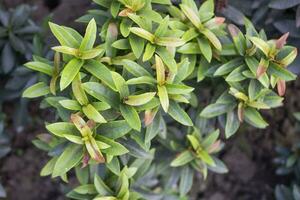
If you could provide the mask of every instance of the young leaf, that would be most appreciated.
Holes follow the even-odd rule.
[[[36,61],[34,62],[29,62],[24,65],[25,66],[30,69],[44,73],[50,76],[52,76],[53,72],[53,67],[50,65],[42,62],[38,62]]]
[[[149,93],[145,93],[138,95],[133,95],[126,97],[124,103],[128,105],[135,106],[139,106],[147,103],[155,96],[156,92],[147,92]]]
[[[191,152],[187,150],[188,151],[185,151],[180,154],[172,161],[170,165],[173,167],[177,167],[185,165],[195,159],[194,155],[191,153],[193,152]]]
[[[169,99],[166,87],[164,86],[159,86],[158,84],[157,88],[158,90],[158,94],[160,101],[162,107],[165,112],[168,112],[169,106]]]
[[[44,82],[41,82],[37,83],[28,88],[23,92],[22,97],[29,98],[35,98],[49,94],[50,92],[49,86],[47,86]]]
[[[83,112],[88,118],[93,120],[98,123],[105,123],[107,122],[101,114],[90,104],[86,105],[88,106],[83,106],[82,109]]]
[[[69,144],[65,149],[64,151],[59,157],[54,167],[52,175],[53,178],[59,176],[61,176],[68,172],[71,169],[77,165],[81,160],[83,156],[82,146],[74,144]]]
[[[72,60],[68,62],[66,66],[64,68],[61,75],[60,85],[60,89],[63,90],[72,82],[75,77],[79,72],[84,63],[83,61],[75,58],[72,59]]]
[[[257,37],[251,37],[249,38],[253,43],[256,47],[257,47],[267,56],[269,56],[270,48],[268,44],[268,43],[261,39]]]
[[[80,51],[84,51],[92,49],[94,45],[96,39],[97,33],[97,27],[95,19],[93,18],[88,24],[87,28],[86,29],[85,35],[80,45],[79,49]]]

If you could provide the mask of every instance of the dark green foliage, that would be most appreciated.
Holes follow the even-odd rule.
[[[276,150],[277,154],[277,158],[273,161],[277,164],[276,174],[283,177],[287,177],[290,175],[291,179],[290,188],[289,186],[281,185],[277,185],[275,191],[275,195],[277,200],[296,200],[300,198],[299,182],[300,180],[300,143],[298,137],[294,135],[294,139],[291,141],[292,143],[288,145],[282,146],[277,146]],[[299,121],[300,119],[300,113],[294,113],[295,118]]]

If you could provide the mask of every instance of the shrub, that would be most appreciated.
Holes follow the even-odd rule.
[[[89,21],[84,37],[72,28],[50,23],[50,28],[60,44],[52,48],[55,52],[54,59],[29,62],[25,66],[50,76],[48,81],[42,81],[25,90],[23,96],[28,98],[45,97],[42,103],[42,108],[51,107],[56,109],[57,118],[51,123],[47,123],[46,127],[50,134],[42,134],[33,142],[40,148],[48,152],[52,158],[41,171],[42,176],[60,177],[67,182],[70,171],[74,169],[80,185],[67,194],[68,198],[101,200],[108,199],[188,199],[187,194],[191,189],[195,173],[200,172],[205,180],[209,170],[220,173],[227,173],[227,168],[217,156],[223,145],[220,139],[220,128],[227,138],[231,137],[238,129],[243,122],[259,128],[264,128],[268,125],[261,115],[259,111],[280,106],[286,89],[286,82],[294,80],[296,76],[286,68],[296,57],[297,49],[291,46],[285,46],[287,33],[278,39],[268,40],[263,30],[257,32],[249,20],[245,19],[245,35],[233,24],[226,25],[223,18],[214,16],[214,0],[205,1],[199,8],[192,0],[184,0],[177,7],[168,0],[159,1],[123,0],[94,0],[100,6],[99,10],[93,10],[79,21]],[[206,91],[211,91],[212,97],[205,98]],[[210,102],[203,110],[204,101]],[[272,90],[277,86],[277,93]]]

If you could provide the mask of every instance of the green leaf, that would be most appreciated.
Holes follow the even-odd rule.
[[[214,76],[221,76],[225,75],[229,73],[239,66],[243,63],[243,60],[240,58],[236,58],[234,59],[233,59],[226,63],[222,65],[215,71]]]
[[[201,50],[200,49],[199,44],[198,44],[194,42],[189,42],[177,49],[177,52],[183,54],[201,54]]]
[[[83,86],[83,87],[86,92],[95,98],[108,104],[115,108],[117,108],[119,105],[119,98],[118,94],[112,91],[108,88],[101,84],[96,82],[87,82],[81,85]]]
[[[50,90],[49,86],[47,86],[44,82],[40,82],[38,83],[37,83],[33,85],[28,88],[23,92],[22,97],[29,98],[35,98],[39,97],[44,96],[50,93]]]
[[[94,179],[94,184],[96,189],[99,194],[104,196],[107,195],[114,193],[112,191],[104,182],[97,174],[95,174]]]
[[[81,160],[83,156],[82,146],[73,144],[69,144],[65,149],[63,152],[59,157],[54,167],[52,175],[53,178],[64,175],[66,173],[71,169],[77,165]]]
[[[120,104],[120,110],[122,115],[126,121],[130,126],[132,128],[138,131],[140,131],[141,127],[141,121],[137,112],[133,107],[128,105]]]
[[[74,135],[79,133],[74,124],[67,122],[58,122],[56,123],[50,124],[46,126],[46,129],[50,132],[59,137],[64,137],[65,134],[74,134]]]
[[[164,36],[168,29],[169,20],[169,16],[167,15],[160,23],[154,34],[156,37],[160,37]]]
[[[246,79],[246,78],[242,73],[245,68],[243,65],[241,66],[240,66],[235,69],[227,76],[225,80],[227,81],[225,82],[239,82]]]
[[[73,143],[81,145],[85,144],[84,143],[82,139],[82,137],[77,136],[68,134],[64,134],[66,135],[63,135],[66,139]]]
[[[92,184],[84,184],[86,185],[81,185],[75,188],[74,191],[79,194],[96,194],[97,192],[94,185]]]
[[[170,101],[170,104],[168,112],[169,115],[178,122],[186,126],[193,126],[193,123],[189,116],[179,105],[179,104],[173,101]]]
[[[103,49],[99,47],[92,49],[81,52],[81,54],[80,58],[84,60],[87,60],[95,58],[102,55],[104,53],[104,49]]]
[[[68,100],[62,100],[58,102],[65,108],[71,110],[76,110],[74,111],[78,110],[81,110],[81,107],[79,103],[75,100],[71,100],[67,99]]]
[[[47,176],[52,174],[56,161],[57,163],[58,157],[54,157],[49,161],[47,163],[42,169],[40,173],[40,176]]]
[[[200,7],[199,10],[199,14],[201,21],[206,21],[214,16],[214,9],[215,5],[214,4],[214,0],[209,0],[205,1]]]
[[[199,14],[194,11],[196,10],[194,10],[188,6],[184,4],[180,4],[180,7],[183,12],[186,16],[192,23],[196,28],[198,28],[202,26],[201,21],[198,15]]]
[[[201,143],[204,148],[207,149],[216,142],[220,134],[220,132],[218,129],[214,131],[206,136],[202,143]]]
[[[110,147],[106,149],[103,149],[102,151],[107,154],[112,156],[116,156],[123,155],[129,152],[127,148],[126,148],[122,145],[119,143],[112,140],[108,138],[103,136],[98,135],[97,134],[96,139],[105,143],[109,145]]]
[[[142,54],[144,50],[144,47],[145,43],[143,39],[135,35],[132,35],[132,33],[129,37],[129,42],[133,52],[136,58],[139,58]]]
[[[154,43],[155,39],[155,35],[154,35],[148,31],[142,28],[136,27],[132,27],[131,29],[130,27],[130,32],[138,36],[151,42],[152,43]]]
[[[245,37],[239,29],[235,25],[231,24],[229,26],[228,24],[228,29],[231,35],[231,36],[233,39],[234,44],[236,49],[240,55],[245,55],[246,51],[246,39]]]
[[[287,69],[276,64],[272,62],[271,62],[269,67],[268,68],[268,73],[284,80],[287,81],[295,80],[297,76],[291,72],[287,70]]]
[[[156,52],[163,61],[167,66],[170,71],[175,74],[177,73],[177,64],[174,58],[166,48],[164,48],[160,47],[162,48],[158,48],[157,47]]]
[[[193,87],[190,87],[186,85],[180,84],[167,84],[166,86],[168,94],[187,94],[191,93],[194,89]]]
[[[87,105],[89,102],[88,98],[85,93],[83,88],[82,85],[80,74],[81,73],[78,73],[72,82],[72,91],[75,98],[79,103],[81,105]]]
[[[181,173],[180,180],[179,188],[180,196],[183,197],[191,190],[193,183],[194,174],[194,170],[192,170],[189,166],[185,166],[187,167],[184,167]]]
[[[143,62],[150,60],[153,56],[156,49],[156,47],[150,43],[149,42],[146,46],[145,51],[143,57]]]
[[[129,85],[133,85],[144,84],[152,85],[156,84],[156,80],[154,78],[147,76],[140,76],[142,77],[134,78],[133,78],[125,82]]]
[[[108,122],[104,124],[100,124],[100,125],[97,129],[97,133],[104,136],[109,138],[112,139],[117,139],[124,136],[125,135],[131,130],[131,128],[125,120],[117,120],[119,121],[114,121]]]
[[[249,37],[249,38],[254,45],[258,48],[267,56],[269,56],[270,48],[268,44],[268,43],[261,39],[257,37]]]
[[[125,58],[122,62],[125,64],[123,65],[127,71],[131,73],[133,75],[137,77],[146,76],[150,76],[151,78],[151,75],[145,68],[133,61],[126,59]]]
[[[215,166],[215,163],[213,159],[206,151],[202,150],[202,151],[197,152],[197,156],[204,162],[211,166]]]
[[[124,50],[130,49],[130,45],[128,39],[122,39],[115,41],[112,45],[114,48]]]
[[[77,57],[79,54],[79,53],[78,49],[69,47],[67,46],[54,46],[56,47],[52,47],[52,51],[53,50],[57,52],[70,55],[75,56]]]
[[[212,50],[208,40],[206,38],[200,37],[202,38],[197,38],[197,40],[199,47],[201,51],[201,52],[208,62],[211,62],[212,56]]]
[[[143,105],[147,103],[152,100],[152,99],[156,94],[156,92],[148,92],[146,93],[145,93],[137,95],[133,95],[126,97],[124,103],[128,105],[134,106],[138,106]]]
[[[53,67],[50,65],[42,62],[32,61],[34,62],[29,62],[24,65],[25,66],[30,69],[40,72],[44,73],[50,76],[52,76],[53,72]]]
[[[173,47],[178,47],[184,45],[185,42],[182,39],[173,37],[159,37],[155,39],[155,44],[156,44],[160,46]]]
[[[239,118],[238,120],[237,113],[233,111],[229,111],[229,113],[228,111],[226,117],[225,134],[226,138],[230,138],[232,135],[236,133],[240,125]]]
[[[188,151],[185,151],[180,154],[172,161],[170,165],[173,167],[177,167],[182,166],[187,164],[196,158],[194,156],[192,153],[193,152],[191,152],[187,150]]]
[[[68,46],[74,48],[78,48],[82,39],[82,37],[74,30],[70,28],[65,27],[49,22],[49,25],[52,32],[60,43],[60,44],[64,46]]]
[[[161,105],[162,107],[165,112],[168,112],[169,106],[169,99],[166,87],[164,86],[158,86],[160,85],[157,86],[159,99],[161,103]]]
[[[115,72],[111,72],[112,74],[113,79],[116,86],[117,90],[120,94],[121,99],[125,98],[125,97],[129,96],[129,90],[128,85],[127,85],[125,80],[124,79],[119,73]]]
[[[107,122],[101,114],[90,104],[86,105],[88,106],[83,106],[82,109],[83,112],[88,118],[93,120],[98,123],[105,123]]]
[[[244,112],[245,117],[245,121],[250,124],[258,128],[266,128],[268,125],[259,113],[255,108],[247,107]]]
[[[96,39],[97,33],[97,27],[95,19],[93,18],[88,24],[87,28],[86,29],[85,35],[79,47],[80,51],[84,51],[92,49],[94,45]]]
[[[217,50],[221,51],[222,49],[222,45],[220,41],[214,33],[208,29],[203,30],[201,33],[204,34],[211,43]]]
[[[217,103],[213,103],[215,104],[211,104],[205,107],[200,114],[201,117],[208,118],[212,118],[223,114],[233,109],[234,104],[227,104]]]
[[[120,173],[120,165],[119,161],[117,157],[114,157],[110,162],[106,164],[107,168],[116,175],[118,175],[119,177]]]
[[[106,85],[112,89],[112,90],[117,91],[114,81],[112,77],[111,71],[103,64],[94,60],[90,60],[82,67],[98,79],[100,80]]]
[[[60,89],[63,90],[70,84],[79,72],[84,63],[83,61],[75,58],[72,59],[72,60],[68,62],[66,66],[64,68],[61,75],[60,85]]]

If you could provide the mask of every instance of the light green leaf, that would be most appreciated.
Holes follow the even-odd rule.
[[[63,90],[72,82],[75,77],[79,72],[81,68],[84,63],[83,61],[75,58],[72,59],[72,60],[68,62],[66,66],[64,68],[61,75],[60,85],[60,89]]]
[[[83,156],[83,153],[82,146],[74,144],[69,144],[64,150],[62,154],[59,157],[54,167],[52,175],[53,178],[64,175],[66,173],[71,169],[77,165],[81,160]]]
[[[47,86],[44,82],[40,82],[38,83],[37,83],[33,85],[28,88],[23,92],[22,97],[29,98],[35,98],[39,97],[44,96],[50,93],[50,90],[49,86]]]
[[[173,167],[177,167],[185,165],[195,159],[194,155],[191,153],[193,152],[191,152],[187,150],[188,151],[185,151],[180,154],[172,161],[170,165]]]
[[[133,95],[126,97],[124,103],[128,105],[134,106],[138,106],[143,105],[149,102],[156,94],[156,92],[148,92],[146,93],[145,93],[137,95]]]
[[[105,123],[107,122],[101,114],[90,104],[86,105],[88,106],[83,106],[82,109],[83,112],[88,118],[93,120],[98,123]]]
[[[159,99],[161,103],[161,105],[162,107],[165,112],[168,112],[169,106],[169,99],[166,87],[164,86],[158,86],[160,85],[157,86]]]
[[[29,62],[23,65],[30,69],[40,72],[44,73],[50,76],[52,76],[53,72],[53,67],[50,65],[42,62],[32,61],[34,62]]]
[[[88,24],[87,28],[86,29],[85,35],[80,45],[80,51],[84,51],[92,49],[94,45],[96,39],[97,33],[97,27],[95,19],[93,18]]]

